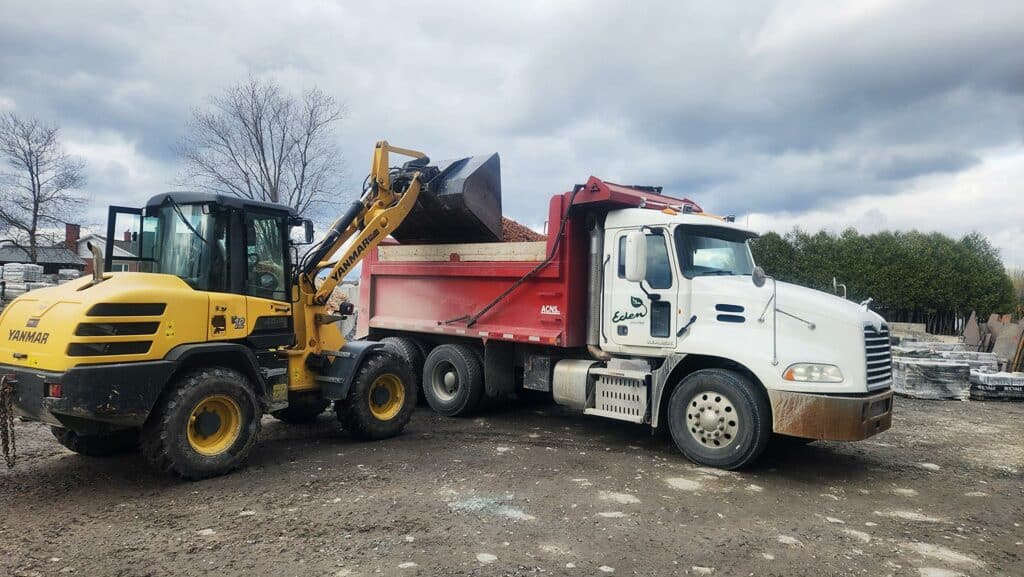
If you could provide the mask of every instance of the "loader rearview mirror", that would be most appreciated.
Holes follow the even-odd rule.
[[[303,227],[302,234],[302,241],[296,240],[293,232],[289,234],[292,246],[304,245],[308,245],[312,243],[314,239],[314,227],[313,222],[309,219],[303,219],[300,221],[291,220],[289,224],[293,227],[292,230],[300,225]]]
[[[633,282],[640,282],[644,280],[646,276],[646,266],[647,262],[646,249],[646,236],[643,231],[635,230],[627,233],[625,244],[625,276],[628,281]]]

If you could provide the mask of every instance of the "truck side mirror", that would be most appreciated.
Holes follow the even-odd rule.
[[[644,280],[646,276],[646,266],[647,262],[646,247],[646,235],[641,231],[637,230],[626,233],[625,242],[625,276],[628,281],[633,282],[640,282]]]
[[[755,266],[753,270],[751,275],[753,284],[757,287],[761,287],[765,285],[767,277],[763,268],[759,266]]]

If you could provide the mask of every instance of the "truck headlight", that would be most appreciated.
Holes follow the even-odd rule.
[[[833,365],[826,364],[804,363],[798,363],[790,366],[784,371],[783,376],[784,380],[799,382],[820,382],[831,383],[842,382],[844,378],[839,368]]]

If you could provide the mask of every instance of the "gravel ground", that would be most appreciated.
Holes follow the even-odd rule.
[[[181,482],[150,472],[137,455],[96,461],[64,451],[38,424],[18,423],[19,461],[17,468],[0,472],[0,575],[351,575],[759,575],[908,575],[935,577],[962,575],[1024,576],[1024,404],[897,400],[894,429],[860,444],[821,443],[775,451],[752,470],[736,473],[698,467],[684,460],[664,437],[651,437],[643,427],[571,414],[553,406],[523,406],[470,419],[444,419],[420,409],[402,437],[379,443],[354,443],[326,415],[312,426],[288,426],[269,419],[248,467],[229,476],[198,483]]]

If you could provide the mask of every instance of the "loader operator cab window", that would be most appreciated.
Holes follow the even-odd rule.
[[[180,204],[166,203],[157,210],[153,246],[154,272],[176,275],[196,290],[222,292],[228,290],[228,230],[226,213],[217,210],[206,204]]]
[[[245,218],[246,244],[246,293],[253,296],[283,301],[287,300],[284,260],[286,246],[281,217],[256,214],[247,214]]]
[[[753,236],[747,232],[721,227],[680,225],[674,230],[681,270],[686,277],[725,275],[750,275],[755,267],[747,241]]]

